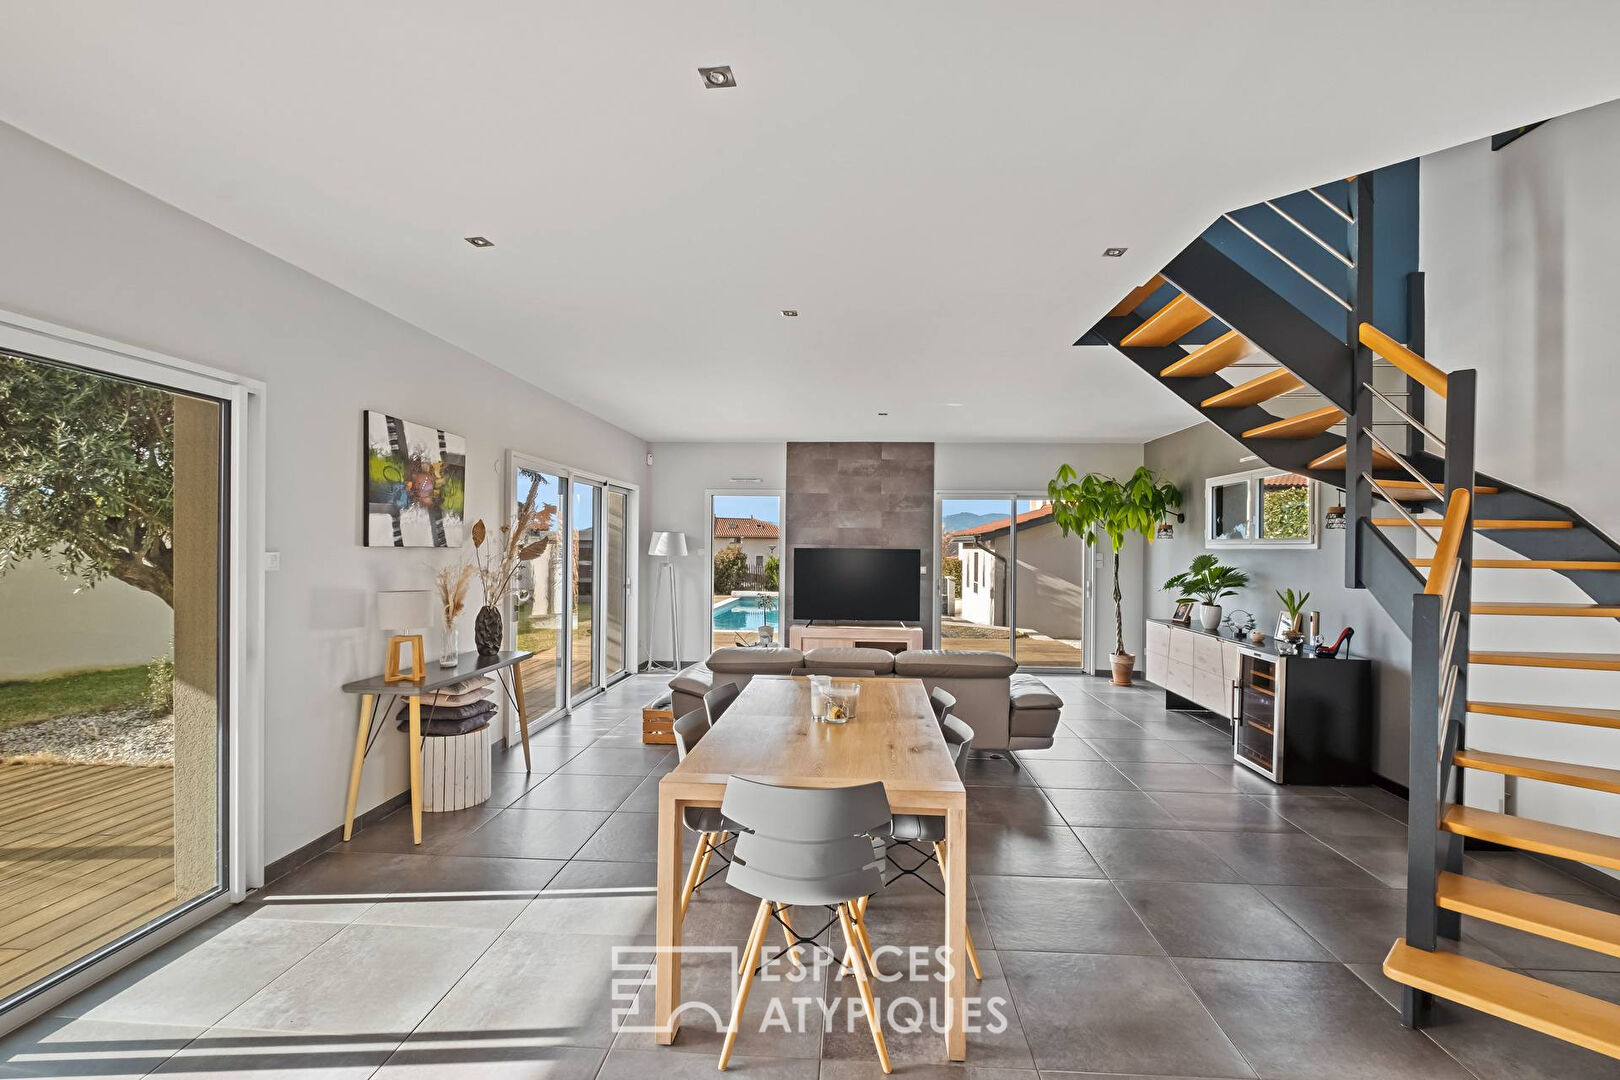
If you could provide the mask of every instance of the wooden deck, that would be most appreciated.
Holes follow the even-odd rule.
[[[0,764],[0,1000],[161,914],[175,903],[173,855],[173,769],[124,765]]]

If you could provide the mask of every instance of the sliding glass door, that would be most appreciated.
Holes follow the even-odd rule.
[[[1005,493],[941,497],[938,503],[941,532],[938,613],[939,641],[943,649],[1003,652],[1013,656],[1023,667],[1084,669],[1083,641],[1086,610],[1086,551],[1079,538],[1065,537],[1053,519],[1048,500]]]
[[[516,458],[512,507],[515,513],[533,493],[537,517],[525,543],[547,542],[537,556],[522,563],[514,580],[513,623],[516,648],[536,654],[520,666],[525,690],[526,719],[532,725],[565,707],[566,652],[565,591],[568,546],[565,539],[568,481],[536,464]]]
[[[598,642],[596,637],[598,588],[598,559],[597,542],[603,531],[599,517],[602,505],[602,486],[594,483],[576,480],[573,485],[570,520],[572,540],[571,660],[570,701],[577,700],[600,687]]]
[[[629,523],[630,493],[625,489],[608,485],[604,497],[604,553],[602,643],[603,667],[606,684],[628,674],[627,616],[631,589]]]
[[[0,1011],[224,887],[229,673],[230,405],[224,400],[0,350],[0,671]]]

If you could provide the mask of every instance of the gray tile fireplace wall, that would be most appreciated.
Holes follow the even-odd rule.
[[[788,442],[786,464],[787,482],[784,515],[786,551],[783,569],[784,608],[791,620],[793,611],[793,547],[880,547],[921,549],[925,573],[919,578],[919,609],[927,637],[931,637],[928,615],[932,598],[934,530],[934,443]]]

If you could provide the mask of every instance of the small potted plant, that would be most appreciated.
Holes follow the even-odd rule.
[[[1304,637],[1302,621],[1304,607],[1311,594],[1307,592],[1296,594],[1292,587],[1276,593],[1284,608],[1284,618],[1279,620],[1280,624],[1286,622],[1288,631],[1278,635],[1291,642],[1297,642]]]
[[[1219,601],[1236,593],[1250,583],[1248,575],[1237,568],[1222,565],[1216,555],[1208,553],[1196,556],[1187,570],[1172,577],[1164,583],[1163,590],[1178,593],[1178,603],[1199,603],[1199,618],[1204,630],[1215,632],[1221,623],[1222,611]]]

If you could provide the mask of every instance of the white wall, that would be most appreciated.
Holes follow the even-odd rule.
[[[228,235],[7,126],[0,125],[0,231],[7,249],[0,263],[0,307],[263,380],[267,385],[267,545],[282,555],[282,570],[266,578],[265,856],[274,860],[341,823],[356,704],[337,690],[342,682],[380,669],[383,649],[372,611],[372,594],[380,588],[429,587],[433,570],[451,556],[430,549],[376,550],[361,545],[361,411],[370,408],[444,427],[468,438],[468,517],[494,520],[504,510],[502,464],[507,447],[641,484],[646,480],[643,441]],[[368,762],[361,805],[372,806],[406,787],[403,741],[389,730]]]
[[[705,491],[724,491],[744,494],[783,491],[786,483],[786,442],[766,443],[655,443],[650,447],[654,461],[643,507],[641,552],[646,552],[651,530],[678,531],[686,533],[689,556],[675,560],[681,623],[680,642],[684,660],[700,659],[709,655],[711,615],[709,568],[713,545]],[[664,560],[643,555],[642,580],[643,622],[642,649],[645,656],[668,660],[670,648],[668,579],[659,584]],[[731,477],[759,478],[760,484],[738,485]],[[790,536],[780,542],[793,543]]]
[[[145,664],[156,657],[172,655],[173,610],[160,598],[109,576],[86,588],[76,579],[64,578],[49,560],[33,556],[12,566],[0,579],[0,675],[0,679],[31,678],[73,670]]]
[[[1620,103],[1610,103],[1553,120],[1494,154],[1484,140],[1425,157],[1421,162],[1421,260],[1426,276],[1429,357],[1442,369],[1478,369],[1478,468],[1570,505],[1612,536],[1620,536],[1620,444],[1615,434],[1620,372],[1614,356],[1620,337],[1620,261],[1620,203],[1614,187],[1620,172]],[[1469,738],[1481,748],[1620,768],[1620,732],[1475,716]],[[1541,672],[1472,667],[1471,696],[1536,703],[1611,706],[1620,690],[1620,676],[1598,672]],[[1620,627],[1610,620],[1477,618],[1473,624],[1474,647],[1620,652]],[[1524,816],[1613,832],[1613,796],[1523,781],[1516,811]],[[1569,582],[1548,572],[1476,573],[1476,599],[1584,600]],[[1475,791],[1489,791],[1490,779],[1481,776]],[[1494,547],[1487,539],[1476,553],[1489,556]]]

